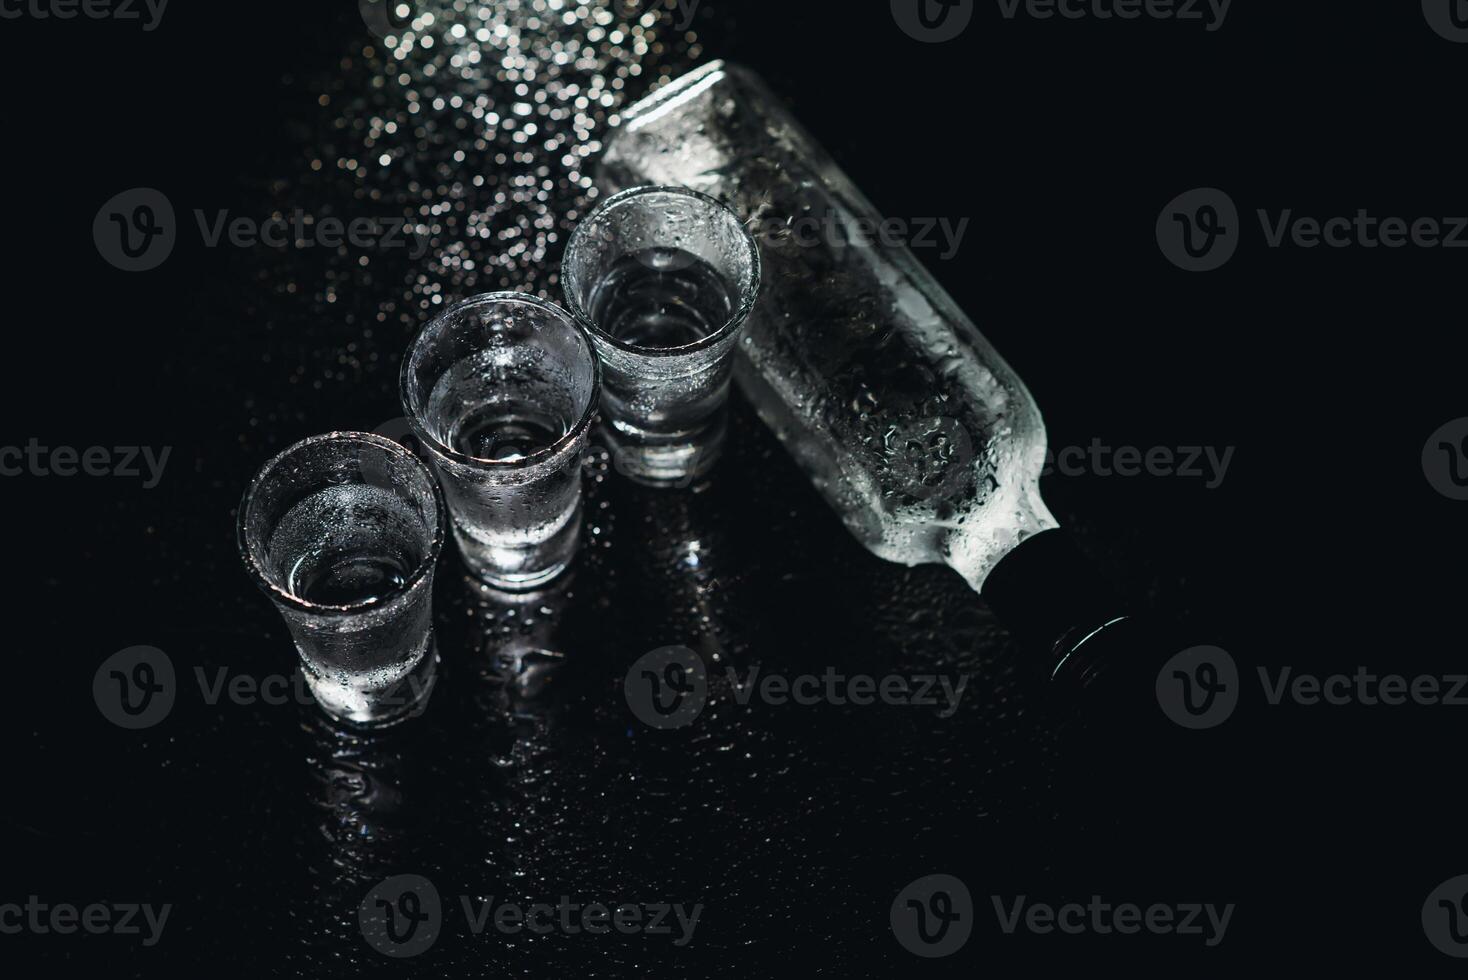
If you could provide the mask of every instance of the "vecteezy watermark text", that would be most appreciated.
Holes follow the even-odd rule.
[[[17,903],[0,904],[0,934],[13,935],[28,933],[39,935],[67,935],[81,932],[91,935],[143,936],[142,946],[153,947],[160,941],[173,905],[165,904],[157,908],[150,904],[98,902],[79,907],[68,903],[47,904],[32,894],[23,906]]]
[[[71,20],[79,17],[91,20],[113,20],[123,22],[140,22],[144,32],[152,33],[159,26],[170,0],[0,0],[0,19],[9,20],[29,19],[40,20]]]
[[[1023,932],[1039,935],[1171,935],[1201,938],[1208,948],[1223,942],[1236,908],[1235,904],[1155,902],[1145,903],[1107,901],[1101,895],[1092,895],[1088,902],[1049,903],[1031,900],[1027,895],[989,897],[998,927],[1005,936]],[[978,913],[967,886],[954,876],[941,874],[922,877],[903,888],[890,907],[890,922],[895,938],[909,951],[926,958],[939,958],[956,952],[968,941]]]
[[[1011,22],[1023,17],[1040,23],[1084,20],[1104,22],[1150,20],[1202,26],[1209,33],[1218,31],[1227,19],[1233,0],[995,0],[997,11],[1003,20]],[[978,0],[889,0],[894,22],[910,37],[923,43],[941,43],[962,35],[973,19]]]
[[[1468,674],[1424,675],[1376,674],[1363,665],[1350,674],[1333,674],[1324,676],[1308,673],[1296,673],[1292,667],[1277,668],[1272,677],[1266,668],[1258,667],[1258,675],[1267,703],[1275,707],[1287,701],[1303,706],[1327,705],[1336,706],[1358,705],[1370,707],[1403,705],[1468,707]]]
[[[1223,941],[1235,909],[1234,902],[1223,906],[1200,903],[1111,903],[1094,894],[1086,904],[1072,902],[1055,905],[1031,901],[1024,894],[1007,899],[994,894],[991,899],[1002,932],[1011,935],[1021,930],[1042,935],[1056,932],[1072,935],[1132,935],[1140,933],[1202,937],[1206,946],[1211,948]]]
[[[222,241],[239,248],[251,248],[258,244],[277,249],[322,247],[335,249],[347,245],[360,250],[376,249],[408,249],[412,259],[422,258],[428,243],[414,234],[402,218],[379,219],[362,217],[349,220],[333,217],[315,218],[299,208],[287,215],[277,214],[263,221],[247,217],[231,218],[228,210],[217,211],[210,217],[200,210],[193,212],[206,247],[218,247]]]
[[[1289,207],[1271,210],[1262,208],[1254,210],[1264,245],[1271,250],[1324,248],[1339,250],[1455,249],[1468,248],[1468,216],[1393,216],[1373,214],[1369,209],[1359,208],[1351,215],[1306,216]],[[1198,188],[1178,196],[1163,209],[1156,223],[1157,240],[1162,253],[1170,262],[1188,271],[1202,272],[1215,270],[1229,261],[1241,242],[1246,227],[1231,196],[1216,188]]]
[[[735,703],[744,708],[755,702],[773,707],[826,705],[863,707],[877,704],[906,707],[937,708],[939,718],[948,719],[957,711],[969,680],[969,676],[921,675],[848,675],[828,666],[822,674],[764,674],[757,665],[743,672],[727,666],[724,673]],[[673,729],[688,726],[701,714],[709,698],[709,674],[701,657],[688,647],[663,647],[642,656],[629,669],[624,679],[624,694],[634,715],[652,728]]]
[[[996,0],[1004,20],[1013,20],[1021,14],[1036,20],[1064,19],[1069,20],[1173,20],[1184,23],[1202,23],[1207,32],[1215,32],[1223,26],[1234,0]]]
[[[167,718],[178,699],[180,688],[172,660],[164,651],[152,646],[137,646],[121,650],[106,659],[93,676],[93,696],[100,712],[108,721],[130,731],[151,728]],[[196,666],[191,673],[202,702],[209,707],[228,705],[247,708],[293,705],[310,706],[315,703],[305,673],[255,675],[218,667],[211,670]],[[384,708],[410,705],[409,718],[426,711],[427,695],[435,682],[432,677],[425,679],[410,674],[398,686],[375,694],[374,703]]]
[[[873,219],[858,217],[848,220],[830,209],[820,213],[791,218],[759,213],[748,224],[751,234],[762,241],[774,244],[790,244],[802,248],[824,247],[834,250],[853,248],[894,248],[905,247],[915,250],[937,249],[939,261],[948,261],[958,254],[971,219],[940,217],[890,218]]]
[[[34,437],[23,446],[0,446],[0,477],[18,477],[22,476],[71,478],[77,476],[134,479],[142,478],[143,489],[155,489],[161,481],[172,447],[161,448],[132,446],[105,447],[95,446],[78,449],[70,446],[45,447]]]
[[[1206,489],[1216,489],[1224,481],[1236,447],[1193,446],[1140,448],[1133,446],[1110,447],[1096,438],[1087,447],[1069,446],[1054,450],[1047,447],[1042,475],[1117,477],[1129,478],[1141,476],[1204,479]]]
[[[1260,665],[1255,669],[1264,704],[1272,708],[1290,704],[1307,708],[1357,706],[1371,708],[1409,705],[1426,706],[1468,707],[1468,674],[1412,675],[1381,673],[1360,665],[1353,672],[1322,675],[1284,666],[1272,669]],[[1163,712],[1178,725],[1192,729],[1208,729],[1223,724],[1233,713],[1244,691],[1235,659],[1222,649],[1214,646],[1198,646],[1180,652],[1160,669],[1156,682],[1156,693]]]
[[[491,932],[512,936],[524,932],[536,935],[560,934],[673,936],[672,945],[685,948],[692,940],[705,906],[701,904],[582,901],[563,894],[555,901],[522,903],[460,894],[458,904],[463,913],[467,933],[475,937]],[[434,884],[425,877],[408,874],[388,878],[371,889],[358,906],[359,924],[368,944],[383,955],[400,959],[418,955],[430,949],[445,928],[444,905]]]
[[[791,676],[776,674],[761,675],[761,667],[750,667],[742,678],[734,668],[725,668],[736,702],[745,707],[754,700],[776,707],[788,704],[811,706],[819,704],[868,706],[878,703],[893,706],[937,707],[939,718],[949,718],[956,712],[969,680],[965,675],[956,679],[943,675],[888,675],[880,678],[862,674],[847,676],[828,666],[822,675],[806,674]]]
[[[430,243],[403,217],[319,217],[298,208],[288,213],[278,212],[262,219],[249,216],[234,216],[228,208],[209,212],[195,208],[193,216],[203,247],[216,248],[225,245],[240,248],[267,247],[276,249],[351,248],[361,251],[405,251],[414,260],[424,257]],[[93,224],[94,240],[100,255],[112,266],[127,272],[143,272],[157,268],[167,260],[179,241],[180,229],[172,203],[162,192],[149,188],[134,188],[114,196],[100,207]]]

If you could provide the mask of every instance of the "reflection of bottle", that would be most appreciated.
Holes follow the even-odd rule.
[[[600,176],[604,190],[643,184],[680,184],[723,199],[748,218],[761,242],[767,281],[741,346],[735,374],[743,390],[855,535],[878,556],[908,565],[942,560],[957,569],[976,590],[1019,541],[1056,525],[1037,493],[1046,440],[1039,412],[1022,383],[906,247],[874,232],[884,226],[879,214],[758,78],[746,70],[715,62],[673,83],[628,110],[609,138]]]

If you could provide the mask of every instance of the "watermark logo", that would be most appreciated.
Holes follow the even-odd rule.
[[[1156,222],[1156,236],[1163,255],[1176,266],[1190,272],[1212,271],[1227,263],[1237,249],[1241,233],[1237,208],[1228,194],[1215,188],[1199,188],[1184,193],[1173,199],[1161,212]]]
[[[0,904],[0,934],[68,935],[80,932],[90,935],[142,936],[141,945],[149,948],[158,945],[173,907],[168,903],[156,908],[152,904],[98,902],[82,907],[67,903],[48,904],[31,894],[23,907],[17,903]]]
[[[696,652],[686,647],[668,646],[651,651],[639,658],[627,671],[623,686],[629,708],[638,719],[655,729],[669,730],[687,727],[701,714],[708,697],[707,676],[702,660]]]
[[[124,729],[139,730],[155,726],[167,718],[186,686],[177,684],[174,664],[167,654],[155,647],[141,646],[122,650],[105,660],[93,677],[93,696],[103,717]],[[232,672],[226,666],[209,671],[196,666],[191,672],[202,702],[211,708],[226,704],[244,708],[317,705],[306,673],[299,669],[292,674],[256,675]],[[425,712],[436,681],[436,670],[421,674],[414,672],[371,696],[376,709],[386,712],[400,707],[404,718],[417,718]]]
[[[233,216],[227,208],[211,213],[196,208],[191,212],[204,248],[231,247],[246,249],[263,246],[279,250],[323,248],[332,249],[352,248],[362,251],[405,251],[416,261],[428,252],[429,241],[402,217],[345,219],[333,216],[318,217],[299,209],[260,220],[246,216]],[[158,268],[171,256],[181,233],[171,201],[160,191],[139,187],[112,197],[98,212],[93,227],[95,244],[104,261],[125,272],[144,272]]]
[[[1240,686],[1237,665],[1227,652],[1215,646],[1196,646],[1178,653],[1163,666],[1156,679],[1156,695],[1162,711],[1175,723],[1185,728],[1196,730],[1208,729],[1223,724],[1235,710],[1240,696]]]
[[[970,678],[931,674],[913,675],[846,675],[829,666],[822,674],[766,674],[756,665],[743,672],[727,666],[724,674],[736,704],[746,708],[756,703],[774,707],[827,705],[864,707],[879,704],[902,707],[937,708],[939,719],[951,718],[958,710]],[[638,659],[627,672],[623,689],[633,714],[649,726],[659,729],[683,728],[695,721],[709,701],[708,670],[699,655],[690,648],[676,646],[657,649]]]
[[[889,916],[892,933],[904,948],[918,956],[926,958],[938,958],[951,955],[963,947],[969,939],[974,924],[975,912],[970,892],[961,880],[947,874],[935,874],[918,879],[901,890],[891,905]]]
[[[359,922],[364,938],[373,949],[387,956],[399,959],[417,956],[431,948],[438,939],[443,923],[443,913],[440,897],[434,885],[427,879],[417,875],[407,874],[388,878],[370,890],[359,906]]]
[[[91,20],[109,20],[140,23],[145,33],[151,33],[160,25],[170,0],[0,0],[0,19],[7,20],[31,19],[38,20],[71,20],[79,17]]]
[[[1427,23],[1439,36],[1456,43],[1468,43],[1468,0],[1422,0],[1422,7]]]
[[[1261,666],[1256,671],[1264,705],[1274,708],[1287,704],[1305,708],[1330,707],[1393,707],[1402,705],[1468,707],[1468,674],[1423,675],[1377,674],[1362,665],[1352,673],[1321,675],[1282,666],[1273,671]],[[1161,668],[1156,681],[1157,700],[1165,714],[1180,726],[1191,729],[1211,728],[1224,723],[1233,712],[1242,693],[1240,676],[1232,657],[1217,647],[1200,646],[1183,651]]]
[[[138,730],[149,728],[163,721],[172,710],[177,694],[174,668],[170,658],[162,651],[152,646],[135,646],[120,651],[107,658],[96,671],[93,681],[93,697],[104,718],[123,729]]]
[[[173,206],[163,192],[150,188],[136,188],[118,193],[101,206],[94,220],[93,230],[96,246],[103,259],[113,266],[125,272],[145,272],[156,268],[169,258],[177,242],[178,228]]]
[[[458,895],[468,935],[478,937],[492,931],[501,935],[515,935],[526,932],[536,935],[562,934],[675,936],[672,945],[682,948],[691,942],[704,909],[703,904],[582,902],[564,894],[555,901],[524,903],[498,900],[492,895],[482,900],[470,895]],[[428,879],[412,874],[392,877],[373,887],[359,906],[359,921],[364,938],[372,948],[386,956],[400,959],[421,955],[434,945],[448,923],[438,891]]]
[[[389,420],[373,429],[372,433],[396,443],[427,463],[420,441],[408,418],[400,416]],[[388,464],[376,454],[368,453],[361,457],[361,474],[364,482],[388,490],[396,490],[401,481]]]
[[[1011,936],[1018,933],[1110,936],[1146,934],[1203,938],[1206,947],[1215,947],[1223,941],[1236,910],[1236,904],[1155,902],[1150,904],[1108,901],[1095,894],[1086,902],[1046,903],[1026,895],[1008,896],[994,894],[989,897],[1000,933]],[[978,914],[966,885],[954,876],[938,874],[920,878],[901,891],[889,910],[893,933],[904,948],[927,959],[947,956],[959,950],[968,940]]]
[[[390,43],[401,37],[406,30],[410,29],[413,18],[412,5],[402,0],[359,0],[359,8],[364,22],[372,35],[385,43]]]
[[[940,43],[955,39],[966,30],[973,17],[975,2],[971,0],[891,0],[891,11],[896,24],[912,39],[925,43]]]
[[[1422,907],[1421,918],[1423,929],[1430,943],[1441,952],[1455,958],[1468,958],[1468,875],[1459,875],[1442,883],[1429,894]]]
[[[1422,450],[1422,466],[1428,482],[1437,492],[1450,499],[1462,501],[1468,499],[1468,416],[1445,423],[1429,437]]]
[[[1297,214],[1294,208],[1271,210],[1259,207],[1255,212],[1264,246],[1269,250],[1325,248],[1335,250],[1459,249],[1468,247],[1468,216],[1378,216],[1361,207],[1352,215],[1335,214],[1324,217]],[[1156,230],[1160,250],[1170,262],[1188,271],[1205,272],[1219,268],[1233,256],[1243,233],[1237,209],[1229,196],[1215,188],[1202,188],[1187,192],[1170,202],[1159,215]]]

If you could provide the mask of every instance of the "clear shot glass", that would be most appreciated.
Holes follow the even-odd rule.
[[[402,370],[402,396],[406,416],[440,476],[452,520],[453,531],[466,565],[480,580],[513,592],[540,587],[564,571],[575,555],[581,525],[582,461],[598,399],[600,372],[590,341],[569,315],[554,304],[520,293],[493,293],[474,297],[450,308],[424,328],[409,349]]]
[[[431,611],[433,574],[444,540],[445,502],[431,472],[417,457],[392,440],[366,433],[333,433],[300,441],[266,463],[248,487],[239,511],[238,541],[247,570],[280,610],[296,643],[307,685],[322,708],[335,719],[366,728],[389,725],[422,712],[431,693],[436,670]]]
[[[685,485],[704,475],[718,459],[726,428],[728,393],[736,341],[760,293],[761,263],[758,245],[737,216],[714,199],[683,187],[636,187],[613,196],[596,208],[574,231],[566,251],[562,275],[568,308],[591,335],[603,368],[603,411],[615,468],[633,480],[650,485]]]

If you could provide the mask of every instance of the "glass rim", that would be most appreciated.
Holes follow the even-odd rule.
[[[681,356],[699,352],[715,345],[725,339],[747,320],[758,300],[762,279],[762,259],[758,244],[746,225],[732,209],[717,199],[688,187],[673,185],[643,185],[622,190],[598,204],[572,231],[565,253],[567,258],[578,250],[586,229],[604,213],[631,200],[647,195],[662,194],[693,199],[727,216],[739,229],[749,258],[750,280],[747,288],[740,288],[740,305],[719,329],[694,342],[676,347],[649,347],[629,343],[603,330],[583,307],[582,302],[570,287],[569,263],[562,259],[562,289],[571,315],[597,338],[621,350],[645,357]]]
[[[336,431],[300,439],[273,456],[259,469],[248,485],[240,503],[237,521],[237,544],[247,569],[258,586],[273,599],[298,611],[318,615],[354,615],[387,605],[414,589],[435,567],[442,551],[446,534],[446,502],[435,475],[418,456],[396,441],[374,433],[347,431]],[[407,578],[403,587],[389,594],[347,604],[336,605],[311,602],[282,587],[273,580],[249,546],[247,538],[247,520],[254,497],[266,477],[272,474],[290,457],[307,448],[329,442],[372,446],[411,462],[428,482],[434,498],[436,513],[431,542],[423,558]]]
[[[598,410],[602,380],[600,362],[594,346],[582,325],[566,310],[554,303],[532,294],[514,291],[496,291],[472,296],[451,305],[422,327],[409,345],[400,370],[400,395],[407,420],[415,435],[435,453],[461,465],[484,469],[525,469],[549,460],[571,445],[587,431]],[[436,438],[420,421],[409,394],[413,382],[412,373],[413,355],[432,329],[450,317],[467,309],[501,303],[513,303],[535,307],[564,321],[578,338],[590,362],[592,371],[591,392],[585,409],[576,423],[565,434],[549,445],[514,460],[492,460],[461,453]]]

